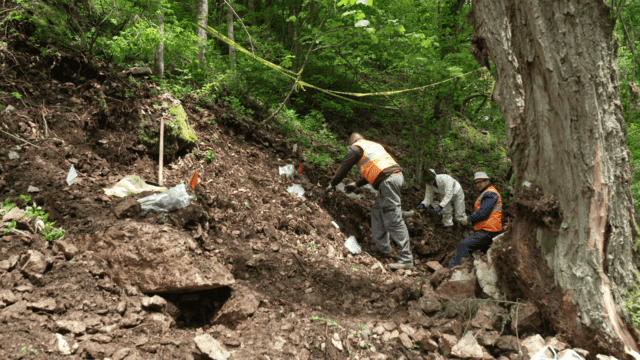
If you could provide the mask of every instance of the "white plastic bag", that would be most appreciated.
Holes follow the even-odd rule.
[[[361,250],[361,248],[356,239],[354,236],[350,236],[345,242],[345,247],[353,254],[358,254]]]
[[[560,352],[561,356],[559,358],[555,349],[551,346],[545,346],[536,353],[530,360],[584,360],[579,354],[572,350],[568,349]],[[549,358],[544,356],[546,349],[550,349],[554,356],[553,358]]]
[[[167,212],[180,209],[188,206],[192,198],[193,197],[186,192],[185,185],[181,183],[163,193],[151,195],[138,200],[141,205],[142,209],[146,214],[148,211]]]
[[[288,188],[287,187],[287,192],[296,194],[298,198],[303,196],[305,192],[305,191],[302,185],[298,184],[293,184],[293,185]]]
[[[284,174],[285,175],[287,179],[293,177],[293,176],[295,173],[295,166],[292,164],[287,164],[289,165],[281,166],[279,168],[279,176],[283,175]]]

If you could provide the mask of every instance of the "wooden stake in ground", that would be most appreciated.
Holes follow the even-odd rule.
[[[163,187],[163,156],[164,134],[164,124],[163,117],[161,117],[160,131],[160,135],[159,156],[159,177],[158,184]]]

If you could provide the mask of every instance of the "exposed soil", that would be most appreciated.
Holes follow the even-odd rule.
[[[14,113],[1,115],[0,152],[0,193],[25,208],[18,195],[28,194],[66,231],[65,240],[80,249],[72,262],[37,233],[28,237],[2,236],[0,260],[9,260],[24,256],[28,250],[38,250],[53,261],[37,283],[22,274],[18,265],[0,271],[2,289],[10,289],[22,302],[0,303],[9,312],[0,310],[0,358],[69,358],[52,349],[56,332],[79,342],[73,358],[182,359],[207,358],[196,349],[193,337],[208,332],[231,350],[233,359],[384,358],[392,359],[438,357],[420,348],[406,348],[397,337],[389,339],[371,338],[366,346],[358,346],[360,331],[388,323],[428,329],[435,334],[451,333],[458,337],[473,314],[468,303],[454,311],[437,311],[430,318],[410,305],[420,296],[420,287],[435,272],[425,264],[433,260],[446,265],[462,236],[462,229],[444,234],[441,219],[433,214],[405,217],[416,262],[414,271],[391,272],[386,265],[392,260],[380,258],[373,245],[368,211],[374,194],[359,188],[357,200],[338,192],[327,194],[322,191],[339,165],[326,172],[306,163],[293,179],[278,178],[278,167],[288,164],[300,165],[300,149],[294,154],[282,137],[264,127],[228,117],[224,107],[192,97],[182,101],[199,142],[195,148],[165,158],[164,186],[187,183],[197,171],[200,185],[187,191],[198,198],[185,209],[167,214],[133,212],[118,216],[134,221],[166,224],[191,234],[198,244],[197,256],[216,259],[230,270],[237,282],[231,287],[188,293],[160,293],[178,308],[169,324],[153,321],[152,313],[141,309],[142,294],[123,286],[105,271],[103,261],[92,249],[109,225],[118,220],[116,208],[124,202],[150,195],[145,192],[122,199],[105,195],[103,190],[130,173],[157,182],[158,153],[139,144],[140,117],[154,113],[152,89],[142,81],[138,87],[123,71],[93,58],[58,53],[44,58],[20,36],[7,39],[8,47],[0,49],[3,60],[0,70],[0,103],[17,108]],[[238,288],[249,288],[260,302],[258,310],[247,320],[213,325],[209,321]],[[421,200],[424,191],[403,191],[404,211],[409,211]],[[58,325],[59,320],[82,321],[87,329],[74,335]],[[343,247],[348,235],[355,235],[364,252],[353,256]],[[307,193],[300,199],[285,190],[294,183],[303,185]],[[65,181],[72,164],[80,175],[71,187]],[[494,346],[487,346],[493,357],[514,354]],[[45,300],[54,302],[51,307],[32,305]],[[333,344],[336,336],[344,346],[342,352]],[[502,324],[502,335],[516,335]],[[9,152],[19,153],[19,159],[9,160]],[[204,158],[209,150],[214,156],[212,162]],[[136,322],[123,324],[123,319],[138,318]],[[18,140],[7,134],[14,134],[29,142]],[[29,194],[30,185],[40,190]],[[24,94],[19,100],[11,92]]]

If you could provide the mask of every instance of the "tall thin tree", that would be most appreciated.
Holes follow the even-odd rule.
[[[200,41],[200,47],[198,55],[196,56],[196,60],[199,61],[200,66],[203,67],[206,63],[205,55],[207,38],[207,33],[205,30],[208,21],[208,0],[197,0],[197,23],[202,26],[196,28],[196,34]]]

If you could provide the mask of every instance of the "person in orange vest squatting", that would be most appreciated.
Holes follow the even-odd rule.
[[[474,188],[481,194],[474,203],[475,212],[461,221],[463,227],[473,222],[475,232],[470,236],[466,238],[459,244],[453,257],[448,267],[452,268],[460,264],[462,258],[471,258],[474,251],[479,250],[486,252],[492,243],[494,238],[502,232],[502,200],[500,195],[496,188],[491,184],[489,176],[484,172],[477,172],[474,176]]]
[[[401,190],[405,183],[402,169],[381,144],[366,140],[360,133],[353,133],[349,138],[349,146],[344,159],[331,182],[326,189],[327,192],[335,188],[346,176],[352,167],[357,164],[364,178],[344,186],[347,193],[353,192],[356,188],[370,183],[379,193],[371,210],[372,236],[375,244],[384,257],[392,257],[392,249],[390,243],[391,237],[400,249],[395,253],[399,262],[390,264],[389,268],[394,270],[401,269],[413,269],[413,257],[410,251],[410,239],[406,225],[402,217],[401,202]]]

